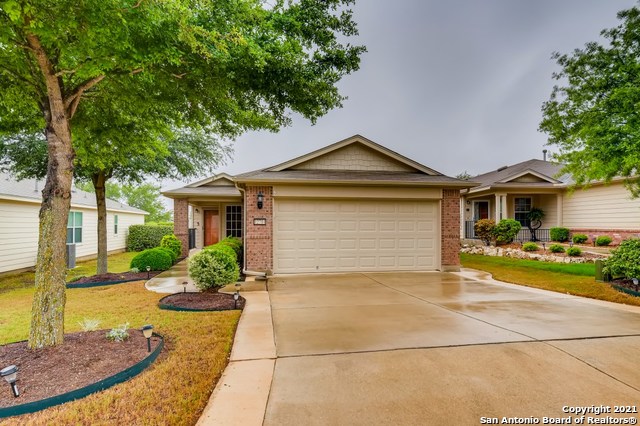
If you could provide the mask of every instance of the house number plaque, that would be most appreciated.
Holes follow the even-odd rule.
[[[267,220],[265,219],[267,218],[254,218],[253,220],[253,224],[256,225],[266,225]]]

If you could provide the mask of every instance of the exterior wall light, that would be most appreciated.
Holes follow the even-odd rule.
[[[7,367],[0,370],[0,376],[5,379],[10,386],[11,386],[14,397],[18,397],[20,394],[16,384],[17,378],[17,374],[18,368],[14,365],[12,365]]]
[[[151,325],[144,325],[142,328],[143,335],[147,340],[147,344],[148,352],[151,352],[151,345],[150,340],[152,336],[153,332],[153,326]]]
[[[258,209],[263,209],[264,195],[260,190],[257,195],[257,205]]]

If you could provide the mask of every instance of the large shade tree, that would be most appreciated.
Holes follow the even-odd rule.
[[[553,89],[550,98],[542,107],[543,117],[539,129],[548,134],[550,144],[558,146],[559,151],[553,158],[567,165],[563,171],[571,174],[578,185],[585,185],[592,181],[610,181],[617,177],[625,178],[628,187],[634,196],[638,196],[640,188],[638,177],[640,166],[640,52],[640,11],[637,6],[617,13],[621,23],[615,28],[603,30],[600,35],[605,39],[604,43],[591,42],[569,54],[554,53],[554,58],[562,69],[553,76],[559,82]]]
[[[182,112],[188,123],[199,122],[199,128],[210,133],[234,134],[249,129],[276,129],[291,122],[289,111],[294,111],[313,121],[333,108],[340,106],[343,99],[335,85],[343,76],[357,69],[363,47],[344,44],[345,37],[356,35],[356,26],[348,9],[351,0],[312,0],[263,2],[258,0],[223,2],[212,0],[87,0],[83,1],[3,0],[0,7],[0,134],[19,136],[43,132],[47,143],[47,179],[42,194],[35,290],[28,347],[37,348],[62,343],[64,334],[65,276],[64,247],[75,155],[72,139],[74,120],[91,97],[121,81],[128,88],[140,84],[154,88],[145,99],[149,102],[168,96],[186,107]],[[170,117],[146,117],[160,120]]]

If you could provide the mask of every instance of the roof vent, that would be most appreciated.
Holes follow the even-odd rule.
[[[546,161],[547,157],[547,151],[548,153],[547,149],[543,149],[543,161]]]
[[[497,169],[498,173],[499,172],[504,170],[508,168],[508,166],[503,166]]]

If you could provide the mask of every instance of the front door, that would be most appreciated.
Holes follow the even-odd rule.
[[[489,202],[487,201],[477,201],[475,202],[474,203],[474,220],[488,219],[489,217]]]
[[[204,210],[204,245],[207,246],[214,244],[218,242],[219,230],[219,214],[217,210]]]

